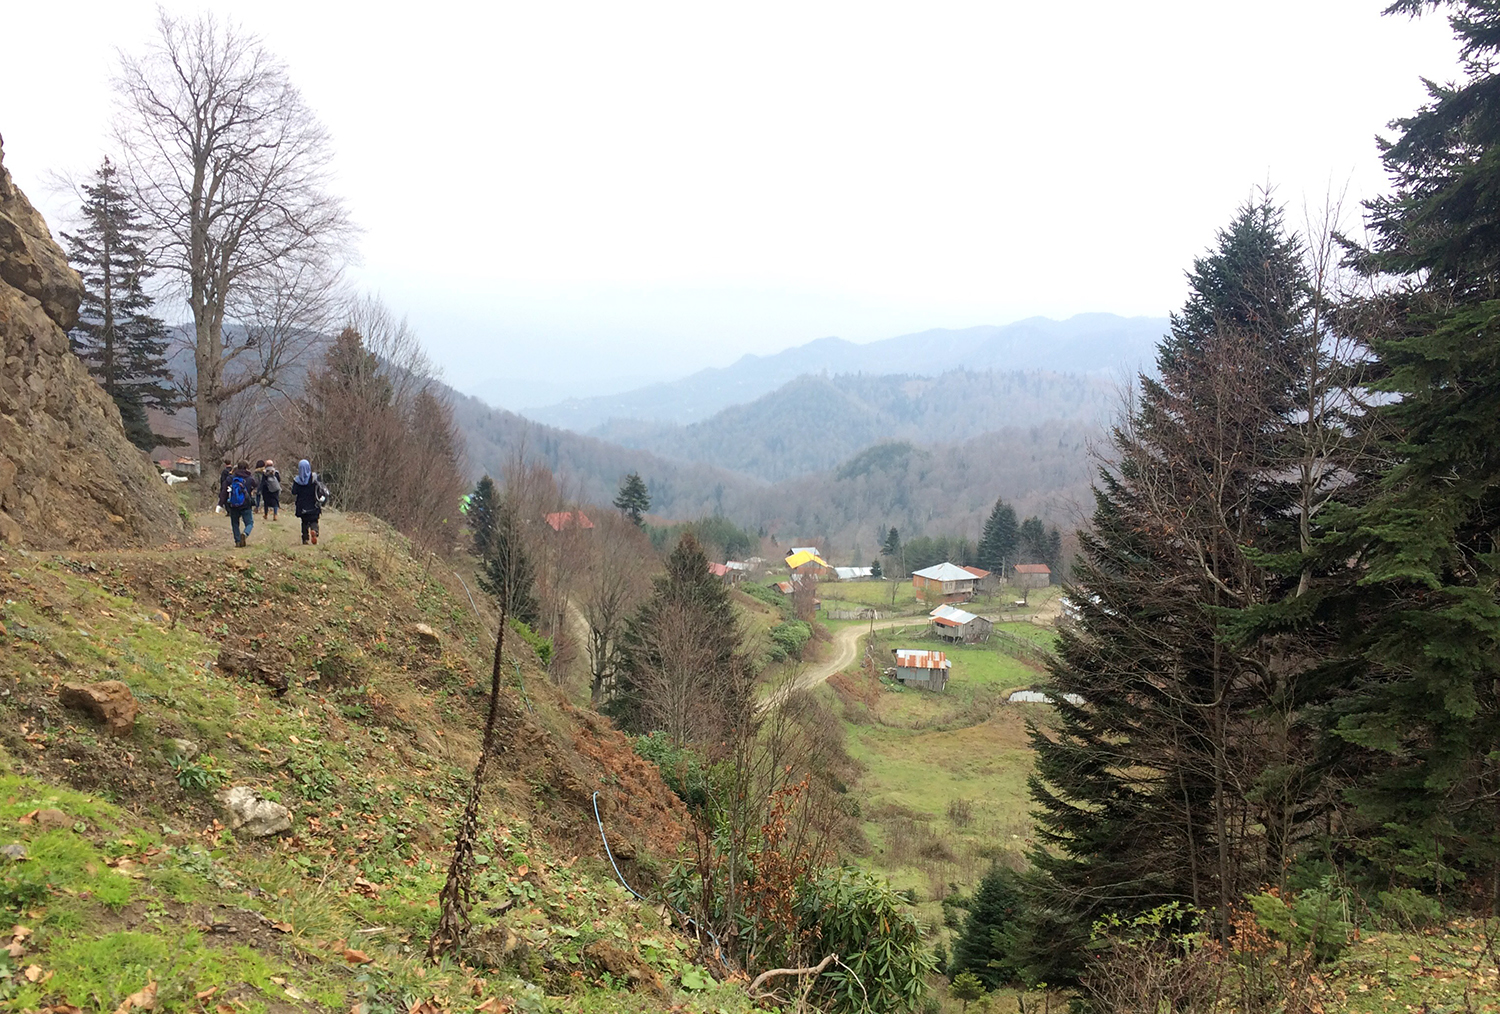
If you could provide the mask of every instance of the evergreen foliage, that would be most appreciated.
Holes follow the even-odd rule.
[[[1160,349],[1158,379],[1141,377],[1138,403],[1113,436],[1119,463],[1102,471],[1096,485],[1094,515],[1074,571],[1080,620],[1062,631],[1050,688],[1058,713],[1055,727],[1032,726],[1038,771],[1032,780],[1040,841],[1030,856],[1042,879],[1026,940],[1034,953],[1016,959],[1058,981],[1075,963],[1094,921],[1105,912],[1135,914],[1175,900],[1209,909],[1220,933],[1245,890],[1280,879],[1291,843],[1304,820],[1297,739],[1288,725],[1291,687],[1270,645],[1239,645],[1233,636],[1235,614],[1274,599],[1280,586],[1261,555],[1297,545],[1285,522],[1291,499],[1287,465],[1301,358],[1311,337],[1304,321],[1309,298],[1297,240],[1286,235],[1279,210],[1265,198],[1244,206],[1189,275],[1191,294]],[[1049,544],[1039,521],[1028,520],[1032,543]]]
[[[63,233],[70,262],[84,281],[78,323],[69,334],[73,349],[119,408],[128,438],[144,451],[161,444],[181,445],[183,441],[152,433],[146,413],[148,407],[171,413],[176,405],[166,362],[167,334],[164,322],[152,314],[154,301],[148,291],[153,272],[147,256],[147,232],[117,179],[115,167],[107,157],[95,172],[92,183],[83,185],[82,227],[78,233]]]
[[[483,560],[490,558],[496,535],[496,512],[498,501],[498,493],[493,479],[485,474],[478,482],[469,498],[466,521],[470,530],[472,550],[475,556]]]
[[[614,506],[624,512],[638,526],[643,525],[643,515],[651,507],[651,498],[645,483],[637,472],[630,472],[623,481],[618,494],[613,502]]]
[[[1002,499],[997,500],[985,524],[977,549],[977,562],[979,566],[996,574],[1003,575],[1009,566],[1018,561],[1021,533],[1014,508]]]
[[[482,558],[482,570],[478,580],[482,589],[494,597],[510,618],[535,627],[540,614],[540,605],[535,592],[535,569],[523,541],[517,507],[512,496],[504,495],[493,501],[493,529]]]
[[[1017,972],[1010,960],[1006,937],[1020,917],[1023,905],[1023,898],[1019,876],[1014,872],[995,863],[985,874],[969,903],[968,912],[961,931],[954,940],[952,964],[949,970],[957,986],[959,976],[971,975],[977,978],[984,988],[994,989],[1015,980]]]
[[[1500,814],[1492,802],[1500,792],[1500,362],[1500,158],[1500,78],[1492,69],[1500,47],[1500,8],[1491,2],[1448,2],[1467,66],[1466,79],[1454,85],[1429,84],[1430,103],[1395,124],[1399,137],[1382,145],[1384,165],[1396,185],[1392,195],[1368,203],[1376,243],[1353,258],[1366,272],[1396,275],[1408,284],[1356,308],[1367,317],[1396,319],[1372,344],[1385,372],[1376,389],[1387,394],[1370,421],[1388,467],[1377,483],[1353,489],[1329,520],[1320,549],[1325,585],[1318,615],[1342,648],[1323,667],[1334,687],[1323,713],[1340,761],[1355,773],[1351,795],[1366,823],[1355,828],[1360,850],[1412,884],[1445,892],[1464,879],[1492,905],[1500,900]],[[1390,10],[1413,15],[1440,4],[1402,0]]]
[[[889,558],[895,558],[899,556],[901,552],[901,541],[897,528],[891,527],[887,534],[880,550],[881,554]]]
[[[742,653],[742,637],[727,586],[710,572],[703,548],[691,534],[684,534],[666,561],[665,571],[654,579],[653,593],[627,622],[620,643],[620,663],[614,697],[606,708],[628,731],[645,734],[665,728],[677,745],[736,726],[749,716],[750,681],[747,662]]]

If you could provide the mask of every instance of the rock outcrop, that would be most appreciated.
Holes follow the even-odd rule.
[[[0,151],[0,543],[20,543],[39,548],[95,548],[158,542],[182,530],[176,509],[153,465],[125,436],[118,410],[70,350],[67,332],[77,321],[82,285],[39,214],[12,181]]]

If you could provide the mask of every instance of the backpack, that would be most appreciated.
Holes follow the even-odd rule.
[[[315,493],[319,506],[326,504],[330,496],[328,488],[322,481],[318,474],[314,473],[312,478],[315,488]]]
[[[265,492],[272,494],[278,494],[280,491],[279,473],[275,471],[270,471],[265,474],[263,482],[263,488]]]
[[[249,498],[249,492],[246,477],[238,475],[231,475],[228,482],[227,489],[226,502],[229,507],[237,509],[245,507]]]

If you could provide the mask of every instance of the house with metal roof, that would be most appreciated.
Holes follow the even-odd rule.
[[[825,560],[814,551],[802,549],[788,555],[785,560],[786,565],[793,574],[821,574],[831,569]]]
[[[937,691],[945,689],[952,664],[944,652],[921,649],[892,649],[895,660],[895,678],[905,686]]]
[[[873,576],[873,567],[833,567],[834,576],[841,581],[852,581],[871,580]]]
[[[1045,588],[1051,584],[1051,570],[1046,564],[1018,564],[1013,567],[1014,577],[1014,583],[1020,588]]]
[[[582,511],[551,512],[545,515],[544,520],[554,531],[561,532],[566,528],[591,529],[595,527],[593,523]]]
[[[944,604],[929,612],[934,634],[945,640],[964,643],[980,643],[988,640],[993,630],[993,622],[985,618],[950,605]]]
[[[966,601],[976,595],[979,578],[963,568],[949,562],[945,562],[913,572],[912,581],[917,599],[927,602],[953,603]]]

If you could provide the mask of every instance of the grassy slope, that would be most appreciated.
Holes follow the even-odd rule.
[[[692,1009],[741,1009],[743,990],[709,983],[689,962],[689,944],[617,886],[602,855],[590,805],[596,789],[629,875],[644,882],[672,854],[685,817],[679,804],[620,736],[554,692],[519,639],[508,650],[499,769],[487,790],[471,967],[428,967],[421,958],[477,739],[488,674],[488,633],[463,596],[414,563],[401,540],[374,522],[329,516],[320,547],[293,545],[290,520],[258,527],[250,549],[236,552],[210,514],[192,544],[156,553],[35,555],[7,549],[0,558],[0,841],[24,847],[25,860],[0,859],[0,914],[22,928],[12,961],[0,953],[0,998],[18,1009],[60,1004],[107,1012],[154,980],[157,1010],[178,1011],[402,1010],[423,997],[462,1006],[495,997],[534,1010],[657,1010],[682,1001]],[[117,741],[55,700],[60,681],[125,680],[143,707],[132,736]],[[293,808],[293,832],[256,842],[227,831],[213,787],[248,783]],[[222,645],[283,648],[291,689],[283,696],[213,664]],[[204,752],[175,773],[163,749],[174,736],[192,739]],[[425,648],[409,629],[419,619],[441,631],[442,648]],[[627,964],[640,982],[633,992],[618,971]]]

